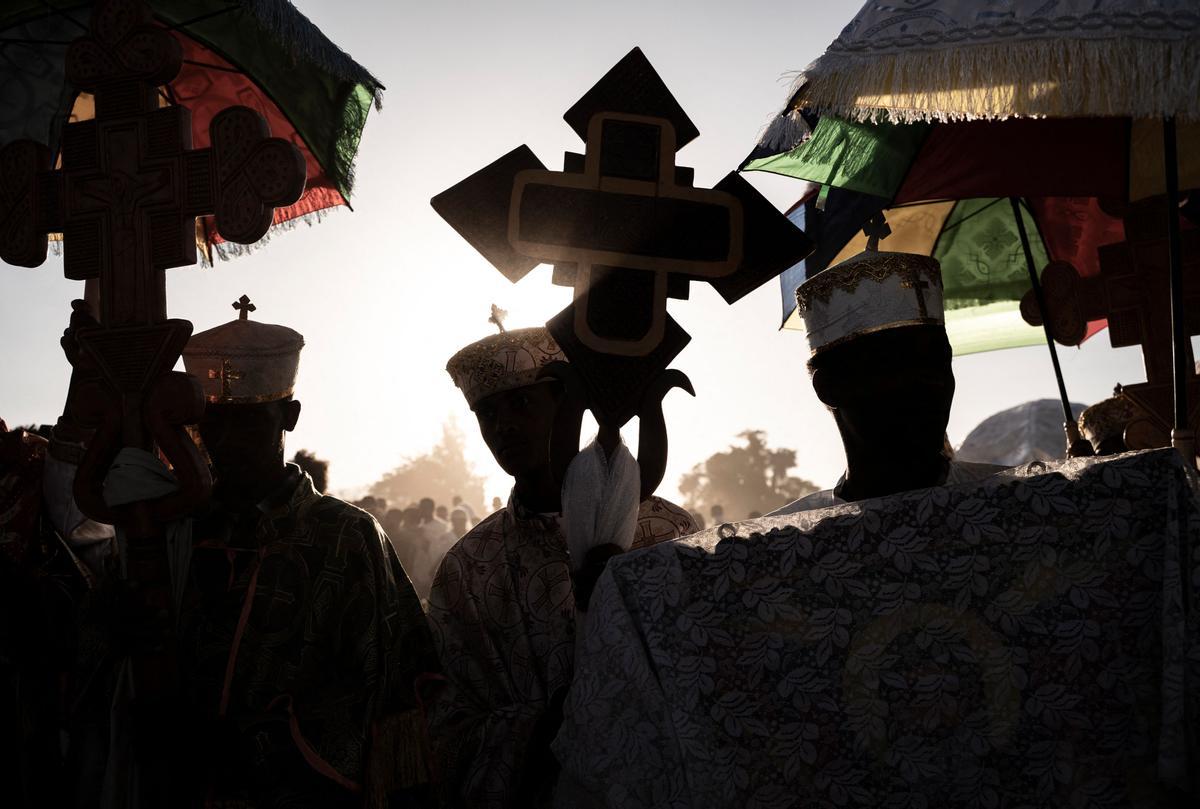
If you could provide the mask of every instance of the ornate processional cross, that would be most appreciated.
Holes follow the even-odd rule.
[[[192,330],[189,321],[167,318],[164,270],[196,263],[196,216],[212,214],[223,239],[250,244],[265,235],[277,207],[294,203],[303,193],[306,170],[302,154],[287,140],[271,137],[263,117],[247,107],[228,108],[211,119],[209,148],[192,149],[191,111],[181,105],[160,106],[160,87],[174,80],[182,65],[181,44],[168,30],[158,25],[142,0],[96,0],[87,34],[72,42],[66,53],[66,74],[71,85],[94,96],[95,118],[63,125],[60,169],[54,169],[49,148],[30,140],[14,141],[0,150],[0,259],[19,266],[39,266],[46,258],[48,233],[63,233],[64,273],[70,279],[99,281],[99,327],[81,329],[75,336],[83,359],[105,385],[79,398],[83,422],[116,407],[116,433],[99,432],[77,477],[76,498],[89,516],[112,521],[99,494],[101,478],[120,447],[163,448],[184,484],[179,500],[194,500],[208,475],[188,475],[195,461],[171,455],[187,449],[179,440],[183,425],[199,418],[197,391],[171,372]]]
[[[565,153],[563,172],[548,171],[527,146],[520,147],[431,200],[436,211],[505,276],[515,283],[541,262],[553,264],[552,283],[574,287],[574,302],[546,325],[588,387],[591,407],[600,422],[620,427],[634,415],[646,390],[691,339],[666,312],[667,298],[687,299],[690,281],[707,281],[731,304],[806,256],[813,248],[807,237],[734,172],[711,189],[693,188],[693,170],[675,164],[675,153],[700,134],[641,51],[635,47],[563,116],[586,145],[585,154]]]

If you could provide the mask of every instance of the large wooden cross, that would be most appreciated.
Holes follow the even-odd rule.
[[[1048,265],[1041,275],[1053,338],[1066,345],[1078,345],[1085,339],[1088,321],[1107,319],[1110,343],[1114,347],[1141,346],[1147,382],[1123,385],[1123,393],[1148,413],[1160,429],[1163,446],[1168,446],[1173,423],[1172,344],[1170,309],[1170,278],[1164,222],[1166,218],[1165,199],[1157,198],[1128,205],[1123,214],[1126,241],[1099,247],[1100,275],[1082,279],[1072,265],[1060,261]],[[1193,229],[1183,231],[1184,306],[1187,335],[1200,335],[1200,231]],[[1189,422],[1193,429],[1200,429],[1200,376],[1193,375],[1189,382]],[[1021,311],[1027,321],[1036,326],[1042,323],[1029,292],[1022,301]],[[1190,342],[1185,347],[1188,368],[1195,367]]]
[[[207,495],[211,483],[206,466],[183,428],[200,418],[205,403],[197,380],[172,370],[192,330],[191,322],[167,318],[164,269],[196,263],[196,216],[213,214],[224,239],[250,244],[263,236],[271,224],[275,207],[294,203],[304,191],[304,158],[290,142],[270,137],[266,122],[250,108],[236,107],[221,112],[210,123],[211,147],[192,150],[190,112],[182,106],[163,106],[160,87],[175,78],[182,65],[181,45],[168,30],[156,24],[142,0],[96,0],[87,34],[71,44],[66,53],[66,77],[75,88],[94,94],[95,119],[63,126],[60,169],[54,169],[48,147],[28,140],[12,142],[0,150],[0,259],[19,266],[38,266],[46,259],[47,233],[62,232],[65,276],[99,286],[98,321],[77,306],[64,346],[75,368],[62,425],[93,431],[75,477],[75,499],[84,514],[124,528],[126,569],[143,605],[159,616],[161,632],[130,652],[140,702],[171,694],[176,677],[167,624],[172,603],[164,537],[167,524],[195,508]],[[173,494],[117,506],[106,502],[102,486],[114,459],[123,447],[162,452],[180,485]],[[139,746],[140,769],[155,786],[144,786],[148,803],[173,806],[170,760],[154,758],[152,745]]]
[[[142,0],[97,0],[87,34],[71,44],[66,53],[66,73],[72,85],[95,96],[95,119],[63,126],[60,169],[53,169],[48,147],[31,141],[17,141],[0,149],[0,259],[19,266],[38,266],[46,259],[47,233],[62,232],[66,277],[99,282],[99,327],[81,330],[76,336],[82,354],[105,382],[109,404],[120,407],[120,434],[93,443],[94,463],[82,466],[76,489],[81,508],[96,518],[114,520],[98,493],[106,462],[121,446],[147,448],[177,445],[162,433],[171,419],[178,425],[199,416],[185,385],[176,379],[173,396],[151,394],[167,378],[192,330],[189,321],[167,319],[164,269],[196,263],[196,217],[212,213],[222,238],[246,244],[260,239],[270,227],[275,207],[294,203],[304,191],[305,161],[297,148],[286,140],[271,137],[261,115],[245,106],[226,109],[211,120],[209,148],[192,149],[191,111],[179,105],[164,106],[160,87],[174,79],[183,64],[180,42],[154,20]],[[108,407],[95,394],[88,409],[95,418]],[[166,421],[144,410],[152,398],[159,415],[172,414]],[[193,491],[176,499],[178,507],[202,494]],[[186,471],[190,461],[177,457],[172,463]]]
[[[693,188],[693,170],[675,165],[675,153],[700,134],[639,49],[633,49],[563,116],[586,145],[585,154],[566,153],[563,172],[549,171],[525,145],[518,148],[431,200],[436,211],[511,281],[517,281],[540,263],[552,263],[554,283],[574,287],[574,303],[546,324],[590,389],[591,406],[599,421],[620,427],[634,415],[644,392],[688,342],[688,335],[666,313],[667,298],[687,299],[691,280],[708,281],[730,304],[805,257],[813,248],[807,237],[734,172],[711,189]]]

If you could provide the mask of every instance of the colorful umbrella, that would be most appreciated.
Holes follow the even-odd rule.
[[[933,1],[910,5],[867,3],[823,56],[801,74],[791,100],[744,167],[787,174],[875,198],[853,200],[837,220],[851,221],[873,207],[968,199],[980,211],[996,209],[986,198],[1007,198],[1039,310],[1046,311],[1038,279],[1037,232],[1019,211],[1050,207],[1049,198],[1073,198],[1065,206],[1098,213],[1084,227],[1109,232],[1115,222],[1101,211],[1100,201],[1132,201],[1167,192],[1171,211],[1177,210],[1177,180],[1189,189],[1200,185],[1200,15],[1193,5],[1137,0],[1069,0],[1052,4],[1023,0],[996,7]],[[1171,224],[1177,356],[1184,356],[1178,217]],[[1075,236],[1072,251],[1088,265],[1097,243]],[[807,142],[795,148],[794,136],[805,129],[803,117],[822,116]],[[1176,427],[1187,415],[1181,374],[1177,372]],[[1046,336],[1059,380],[1065,419],[1071,416],[1048,329]],[[1052,217],[1038,222],[1046,255],[1046,231],[1056,229]],[[849,239],[841,232],[827,250],[840,251]]]
[[[1041,332],[1020,319],[1017,303],[1031,285],[1010,198],[1019,195],[1036,267],[1044,267],[1050,260],[1070,262],[1085,278],[1099,274],[1096,246],[1123,240],[1123,224],[1101,208],[1100,199],[1121,199],[1130,195],[1120,171],[1110,169],[1130,153],[1129,120],[1111,119],[1012,120],[910,125],[854,123],[822,117],[807,141],[798,148],[749,160],[746,169],[773,171],[820,184],[822,197],[793,209],[793,219],[815,237],[818,248],[803,264],[804,277],[784,277],[784,325],[797,328],[792,294],[795,284],[866,247],[862,227],[882,210],[892,233],[881,242],[885,247],[934,255],[943,263],[949,330],[957,354],[1037,343]],[[1200,160],[1185,175],[1200,185]],[[1102,320],[1090,324],[1089,336],[1105,326]]]
[[[275,227],[347,203],[353,184],[353,162],[370,107],[381,103],[383,84],[330,41],[310,21],[285,0],[147,0],[156,22],[169,30],[183,46],[184,66],[176,79],[161,88],[162,105],[182,104],[191,111],[193,148],[208,146],[209,125],[215,113],[234,105],[250,106],[266,118],[273,136],[289,139],[300,149],[307,166],[306,190],[295,204],[275,211]],[[28,137],[58,151],[62,124],[68,120],[88,120],[94,114],[91,96],[77,92],[67,83],[64,59],[69,42],[87,31],[93,3],[65,0],[9,0],[0,11],[0,80],[5,104],[0,105],[0,145]],[[223,240],[208,216],[197,224],[197,241],[210,261],[214,251],[225,258],[246,248]]]

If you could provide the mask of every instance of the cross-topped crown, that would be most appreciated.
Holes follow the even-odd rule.
[[[249,312],[256,311],[256,306],[252,303],[247,295],[243,294],[239,299],[231,304],[233,308],[239,310],[239,320],[247,320]]]

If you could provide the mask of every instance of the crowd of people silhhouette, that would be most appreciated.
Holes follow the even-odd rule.
[[[684,109],[703,101],[733,128],[751,90],[738,79],[771,65],[770,36],[791,48],[832,20],[831,2],[658,4],[382,3],[299,0],[10,0],[0,5],[0,417],[0,575],[0,809],[1200,809],[1200,365],[1200,0],[871,0],[800,74],[750,154],[690,145],[704,129]],[[335,231],[247,284],[292,283],[218,311],[167,271],[241,254],[299,222],[316,223],[382,166],[356,217],[386,198],[363,228]],[[610,30],[694,51],[689,94],[678,99],[636,46],[561,115],[574,144],[548,167],[526,144],[462,175],[607,47]],[[334,447],[364,440],[365,424],[342,418],[327,445],[290,446],[311,412],[369,414],[373,447],[396,447],[445,398],[442,440],[361,488],[341,487]],[[364,127],[386,88],[292,5],[310,6],[384,49],[402,96],[391,141],[354,169]],[[1057,345],[1079,346],[1105,329],[1113,349],[1140,349],[1144,375],[1089,406],[1071,401]],[[30,344],[49,319],[11,268],[42,266],[52,245],[74,290],[56,369]],[[475,272],[488,263],[512,284],[526,327],[510,329],[497,303],[470,343],[447,344],[491,286]],[[1059,396],[1008,406],[952,445],[962,412],[1053,380]],[[955,355],[1020,347],[1027,353],[972,389]],[[749,171],[804,180],[803,195],[786,214],[748,182]],[[70,370],[60,409],[39,410],[42,380]],[[559,312],[527,310],[550,299],[527,291],[546,280],[572,292]],[[479,255],[466,259],[429,228],[430,208]],[[755,291],[778,285],[784,297],[782,336]],[[737,406],[740,431],[714,452],[712,429]],[[770,443],[758,419],[786,427],[789,447]],[[1110,368],[1077,367],[1107,394]],[[664,487],[669,447],[687,471]],[[691,307],[696,340],[671,316]],[[469,444],[491,456],[477,471]],[[470,410],[469,439],[454,419]]]
[[[371,495],[349,504],[329,494],[329,463],[304,450],[285,462],[286,437],[303,415],[296,382],[303,337],[289,328],[241,318],[191,337],[183,358],[209,400],[193,437],[214,474],[213,496],[159,536],[167,575],[160,591],[141,587],[130,575],[137,536],[86,517],[76,504],[71,482],[90,438],[63,419],[54,428],[0,429],[0,639],[3,643],[0,758],[14,806],[620,806],[637,791],[619,773],[638,773],[675,718],[687,724],[698,697],[682,689],[677,706],[601,721],[595,717],[654,691],[654,676],[631,669],[639,642],[615,640],[632,629],[616,581],[636,560],[694,558],[700,547],[714,577],[700,591],[666,579],[646,580],[627,595],[650,644],[681,631],[680,659],[655,658],[670,670],[685,664],[687,689],[756,688],[753,682],[721,683],[706,645],[750,643],[746,665],[772,660],[777,605],[763,611],[779,570],[738,596],[764,640],[751,642],[728,624],[701,630],[706,614],[745,573],[757,531],[805,531],[845,524],[849,543],[872,511],[845,509],[921,490],[936,492],[1003,478],[1004,467],[953,460],[945,433],[955,386],[939,300],[940,276],[935,260],[898,254],[868,254],[832,268],[797,291],[813,350],[806,371],[843,437],[846,470],[835,487],[821,491],[785,475],[792,456],[767,449],[759,433],[697,468],[692,483],[707,493],[687,510],[655,496],[615,505],[623,446],[590,445],[600,477],[559,481],[551,463],[550,436],[567,391],[542,369],[566,359],[545,328],[518,329],[484,337],[452,356],[446,369],[477,418],[481,437],[513,485],[507,504],[494,497],[486,515],[461,498],[393,502]],[[732,458],[754,458],[767,491],[797,495],[768,513],[727,514],[717,481]],[[153,454],[129,450],[117,456],[104,488],[114,504],[172,487],[172,475]],[[1079,425],[1098,456],[1119,455],[1137,410],[1118,394],[1082,412]],[[838,317],[860,296],[896,279],[927,290],[850,318]],[[637,605],[649,592],[695,604],[669,627]],[[854,553],[824,549],[809,579],[818,583],[854,569]],[[580,487],[598,487],[593,525],[568,521],[564,504],[579,502]],[[833,611],[845,590],[828,584],[821,604],[794,606]],[[80,306],[63,341],[67,347],[87,314]],[[605,688],[629,674],[632,692]],[[796,534],[797,554],[817,552]],[[914,557],[921,570],[933,569],[932,557]],[[598,597],[604,620],[588,621]]]
[[[354,502],[356,506],[371,514],[383,526],[416,590],[423,598],[427,599],[437,565],[452,545],[467,534],[468,530],[479,522],[474,510],[457,495],[453,496],[450,506],[436,503],[433,498],[424,497],[415,503],[400,507],[389,504],[385,498],[368,495]]]

